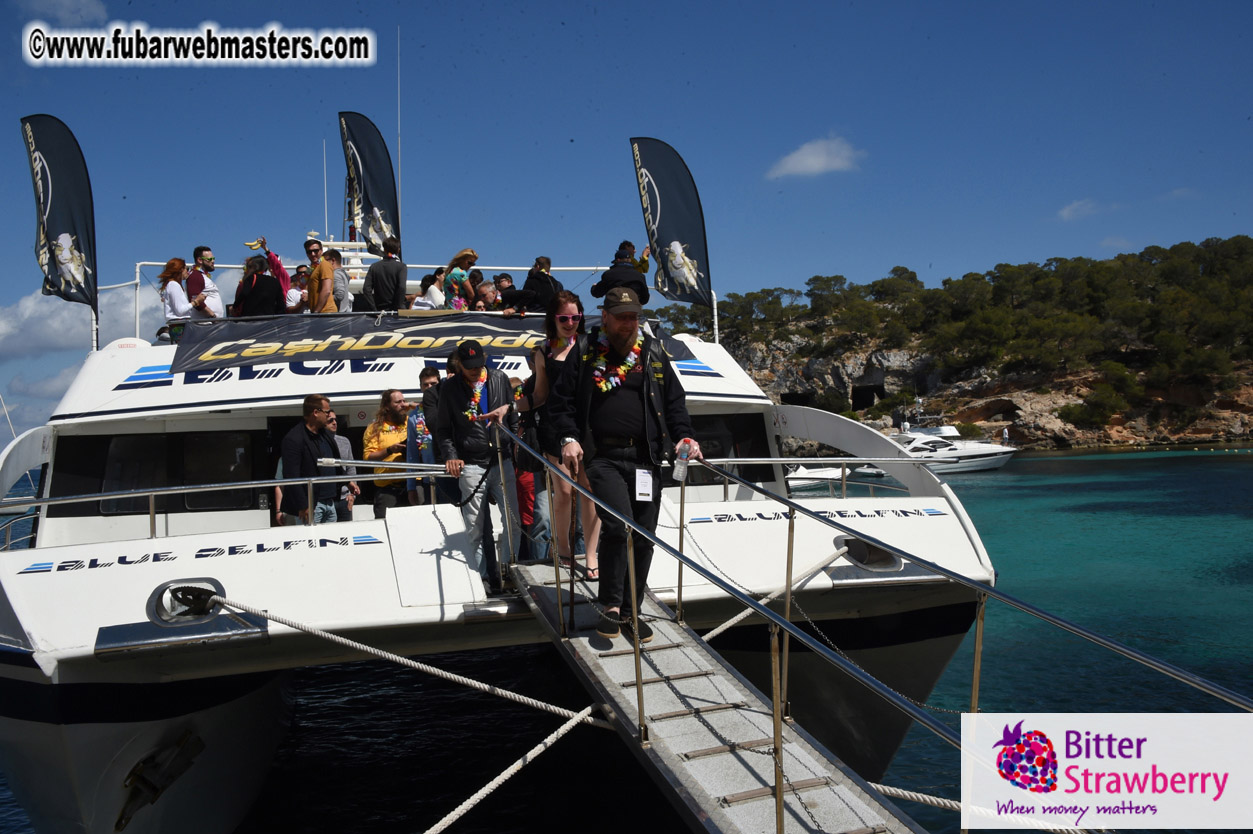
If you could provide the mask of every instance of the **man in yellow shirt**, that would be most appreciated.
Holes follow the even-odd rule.
[[[403,462],[406,449],[407,413],[413,406],[399,389],[388,389],[382,393],[379,407],[374,420],[365,430],[363,442],[365,460],[390,462],[399,460]],[[376,519],[385,519],[387,508],[408,505],[408,498],[404,472],[385,468],[375,468],[375,474],[390,476],[375,480],[374,515]]]
[[[333,313],[338,311],[334,298],[334,271],[342,264],[342,257],[339,251],[334,249],[324,250],[321,259],[314,269],[309,279],[308,290],[308,308],[310,313]]]

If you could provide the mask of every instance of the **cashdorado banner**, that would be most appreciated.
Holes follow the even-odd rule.
[[[293,315],[241,320],[198,320],[189,322],[176,352],[170,373],[263,364],[326,359],[370,359],[384,357],[426,356],[451,353],[460,341],[478,340],[488,355],[525,354],[545,339],[543,315],[509,318],[486,314],[435,311],[430,313],[361,315]]]

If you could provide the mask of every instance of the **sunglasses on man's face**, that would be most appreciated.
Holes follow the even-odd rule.
[[[583,314],[576,314],[574,315],[555,315],[555,320],[561,323],[575,323],[583,319]]]

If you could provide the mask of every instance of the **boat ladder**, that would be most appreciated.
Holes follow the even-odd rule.
[[[640,608],[655,637],[637,653],[628,628],[611,640],[595,630],[600,616],[588,584],[577,583],[572,599],[566,592],[567,572],[546,564],[516,565],[512,573],[519,592],[565,659],[635,755],[693,829],[722,832],[845,832],[853,834],[924,831],[797,725],[780,719],[769,697],[759,692],[651,593]],[[572,625],[566,619],[573,601]],[[776,787],[781,791],[782,802],[777,802]]]

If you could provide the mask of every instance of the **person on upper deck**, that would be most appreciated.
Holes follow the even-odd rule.
[[[195,268],[191,270],[187,278],[186,289],[188,298],[193,299],[200,298],[199,303],[193,303],[192,319],[219,318],[225,318],[225,306],[218,288],[209,275],[215,268],[215,260],[211,247],[198,245],[194,250]]]
[[[266,257],[258,255],[248,258],[245,264],[245,273],[238,286],[233,307],[233,314],[237,316],[255,316],[278,315],[286,312],[285,294],[277,278],[269,273],[269,263]]]
[[[284,478],[304,478],[338,474],[337,467],[319,467],[318,459],[339,457],[339,450],[328,427],[331,408],[329,399],[320,393],[306,396],[303,405],[303,421],[294,426],[283,439],[281,446],[283,474]],[[337,518],[335,503],[339,490],[335,482],[318,482],[313,485],[314,508],[311,516],[307,498],[307,487],[302,484],[288,484],[283,488],[280,510],[283,514],[283,523],[287,525],[336,522]]]
[[[363,309],[375,311],[395,311],[408,309],[405,299],[407,283],[407,267],[399,257],[401,246],[399,239],[394,236],[389,236],[383,242],[384,257],[370,266],[365,279],[363,290]]]
[[[643,273],[647,268],[648,251],[646,247],[644,256],[639,262],[634,259],[634,246],[628,241],[623,241],[615,255],[611,267],[604,273],[599,281],[590,288],[591,295],[596,298],[603,298],[611,288],[624,287],[631,289],[637,296],[642,305],[648,303],[650,295],[646,277]],[[643,271],[638,267],[639,263],[643,263]]]
[[[478,254],[473,248],[467,248],[459,251],[446,267],[443,290],[445,298],[445,308],[462,310],[471,308],[475,299],[469,280],[468,270],[477,262]]]
[[[277,254],[268,249],[267,237],[261,236],[255,241],[264,252],[272,276],[277,279],[285,296],[291,290],[291,279],[281,260]]]
[[[513,278],[509,273],[502,273],[495,276],[493,280],[495,284],[502,303],[503,312],[508,316],[526,311],[534,299],[534,294],[515,288]]]
[[[419,292],[415,297],[410,309],[419,310],[427,310],[444,309],[444,299],[442,289],[442,278],[432,274],[426,274],[422,279]]]
[[[308,304],[310,313],[333,313],[338,311],[334,299],[334,270],[343,260],[338,250],[331,249],[322,252],[322,257],[310,276],[308,287]]]
[[[190,318],[194,307],[194,301],[202,301],[202,298],[193,300],[188,298],[184,285],[189,271],[185,261],[180,258],[172,258],[167,263],[159,276],[164,312],[168,327],[169,341],[175,344],[179,342],[186,325],[186,320]]]
[[[354,297],[350,289],[350,276],[348,272],[343,266],[339,251],[335,251],[336,260],[331,261],[334,267],[333,276],[333,295],[338,312],[351,312],[354,304]],[[329,260],[332,254],[328,252],[326,256]]]
[[[478,285],[476,290],[477,298],[474,309],[480,311],[502,311],[503,305],[499,297],[496,286],[492,281],[484,281]]]
[[[535,259],[534,265],[529,272],[522,291],[533,293],[527,310],[531,312],[546,312],[552,300],[564,287],[551,273],[551,259],[545,256],[540,256]]]
[[[294,314],[307,312],[308,308],[308,298],[307,281],[310,273],[306,265],[301,264],[291,276],[291,285],[285,297],[286,312]]]

